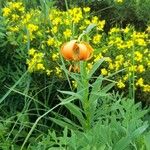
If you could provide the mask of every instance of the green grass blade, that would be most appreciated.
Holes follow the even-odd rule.
[[[8,90],[4,96],[0,99],[0,103],[2,103],[8,96],[13,90],[21,81],[26,75],[28,72],[27,70],[14,85]]]

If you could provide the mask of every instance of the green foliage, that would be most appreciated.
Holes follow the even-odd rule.
[[[102,87],[102,81],[105,80],[101,75],[94,81],[90,85],[90,81],[92,78],[92,76],[104,60],[104,58],[93,65],[93,67],[90,72],[87,72],[86,67],[86,62],[80,62],[79,66],[80,70],[80,74],[70,73],[65,69],[66,73],[67,74],[73,78],[77,84],[77,92],[61,91],[60,90],[61,93],[70,96],[65,99],[61,98],[59,98],[62,102],[71,99],[75,101],[75,100],[79,100],[79,105],[82,107],[80,108],[73,103],[69,103],[64,106],[68,109],[69,109],[70,113],[75,116],[78,120],[81,126],[81,129],[85,131],[91,128],[94,123],[94,121],[98,119],[94,117],[97,107],[99,99],[108,98],[110,94],[106,93],[114,86],[114,83],[111,83],[104,87]],[[54,122],[64,127],[64,125],[69,127],[73,128],[77,127],[78,130],[78,125],[71,124],[72,121],[67,119],[64,124],[62,121],[66,119],[62,118],[61,123],[60,121],[55,118],[51,118]]]
[[[150,133],[149,128],[150,118],[148,113],[150,109],[144,109],[141,105],[128,98],[124,98],[120,91],[113,92],[114,87],[117,83],[113,75],[121,75],[124,69],[118,70],[107,76],[100,75],[99,69],[106,66],[106,58],[101,59],[101,53],[109,47],[108,55],[117,56],[115,44],[110,47],[107,43],[116,40],[119,35],[122,40],[127,38],[122,36],[123,31],[127,31],[129,28],[112,28],[112,35],[106,34],[103,30],[105,20],[100,20],[94,15],[100,15],[107,20],[108,26],[111,26],[117,23],[123,27],[127,20],[136,23],[135,20],[142,21],[143,29],[149,18],[149,1],[145,0],[143,4],[141,0],[131,1],[125,1],[121,4],[109,0],[103,1],[92,0],[84,1],[68,1],[36,0],[12,0],[13,4],[8,0],[0,0],[0,88],[1,86],[0,95],[0,149],[3,150],[50,150],[61,149],[76,150],[81,149],[85,150],[94,149],[106,150],[111,149],[120,150],[121,147],[126,150],[134,149],[139,150],[150,150]],[[60,45],[65,42],[79,37],[93,44],[94,52],[93,59],[86,62],[76,62],[75,66],[81,71],[77,72],[68,71],[68,66],[75,64],[63,60],[59,53]],[[25,61],[34,59],[34,54],[40,55],[44,61],[40,62],[44,64],[46,69],[29,73],[27,68],[29,64]],[[62,6],[68,7],[81,6],[91,6],[92,11],[90,14],[90,9],[73,8],[66,11],[61,11],[55,8],[59,5],[62,9]],[[132,28],[134,33],[139,37],[139,43],[142,41],[149,43],[144,38],[140,38],[142,35],[148,37],[144,32],[137,32]],[[147,85],[149,81],[148,70],[147,65],[147,73],[140,75],[145,77]],[[146,49],[142,57],[148,56],[149,49]],[[8,13],[9,9],[5,9],[5,16],[2,8],[11,8],[12,13]],[[98,35],[97,43],[94,43],[94,35]],[[142,46],[138,44],[138,50],[143,51]],[[139,98],[141,101],[141,93],[139,92]],[[21,1],[23,3],[13,3]],[[113,33],[116,29],[118,33]],[[144,65],[149,64],[144,61]],[[31,69],[34,64],[31,63]],[[18,19],[16,15],[20,15]],[[56,74],[51,74],[51,71]]]
[[[98,109],[100,114],[98,115],[100,116],[99,121],[98,121],[93,125],[91,129],[82,132],[78,130],[69,130],[65,127],[64,131],[62,136],[57,136],[55,132],[49,132],[48,135],[44,136],[37,146],[29,146],[29,149],[33,150],[34,149],[48,149],[46,148],[53,149],[67,149],[71,150],[86,149],[97,149],[106,150],[111,149],[120,150],[120,148],[127,150],[138,149],[148,150],[149,144],[149,138],[150,134],[145,132],[149,126],[147,122],[143,121],[142,120],[143,116],[147,113],[147,110],[141,110],[141,107],[139,103],[138,104],[134,104],[133,100],[123,98],[116,94],[115,93],[112,97],[114,101],[110,105],[107,113],[102,115],[101,112],[103,112],[102,108],[100,106]]]
[[[148,129],[149,125],[147,121],[143,121],[142,119],[148,112],[148,110],[141,110],[141,104],[139,103],[135,104],[133,100],[124,98],[118,94],[110,93],[109,94],[109,90],[113,87],[113,84],[111,83],[101,88],[102,81],[107,80],[101,76],[97,77],[93,84],[88,81],[93,78],[92,76],[96,70],[103,61],[104,60],[100,60],[99,62],[94,65],[89,74],[86,73],[85,68],[86,62],[80,62],[80,74],[69,73],[72,78],[74,78],[77,83],[77,91],[75,92],[63,91],[59,91],[63,94],[68,95],[66,99],[58,98],[62,101],[72,100],[72,102],[64,104],[68,110],[69,109],[70,113],[76,117],[79,123],[76,125],[76,121],[68,119],[69,118],[59,117],[57,112],[55,118],[50,117],[54,122],[64,128],[68,127],[67,128],[72,134],[68,137],[55,137],[54,141],[58,141],[53,145],[47,144],[47,148],[54,148],[55,146],[60,148],[75,149],[97,149],[101,147],[101,149],[112,149],[119,150],[121,146],[123,150],[124,149],[142,149],[140,148],[146,149],[147,143],[145,139],[144,140],[145,135],[145,131]],[[80,104],[80,107],[75,104],[75,100],[78,100]],[[50,133],[50,138],[55,133]],[[65,129],[65,135],[69,135]],[[144,144],[136,144],[141,142]],[[80,133],[80,130],[85,131]],[[38,145],[40,146],[43,144],[41,143]],[[89,91],[89,86],[91,88]]]
[[[128,24],[132,24],[139,29],[145,29],[147,25],[150,21],[150,12],[149,14],[150,6],[150,1],[148,0],[122,0],[122,2],[118,0],[80,0],[72,1],[74,0],[69,0],[68,3],[68,5],[73,7],[76,6],[90,6],[92,9],[93,16],[94,15],[100,16],[107,21],[107,25],[106,30],[109,30],[110,27],[114,26],[119,23],[121,27],[122,26],[126,26]],[[57,7],[65,9],[65,4],[60,0],[58,0],[56,3]]]

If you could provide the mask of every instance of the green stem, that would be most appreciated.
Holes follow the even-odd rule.
[[[14,85],[10,88],[4,96],[0,99],[0,103],[2,103],[9,95],[13,90],[22,80],[22,78],[23,80],[26,75],[27,75],[28,71],[26,71]]]
[[[68,8],[69,9],[67,0],[65,0],[66,11],[67,10],[68,12]]]
[[[20,150],[23,150],[24,147],[29,138],[36,127],[39,121],[48,114],[55,109],[60,106],[63,105],[67,104],[73,101],[75,99],[72,100],[64,101],[56,105],[52,108],[50,109],[42,115],[38,117],[30,130],[23,143]]]
[[[84,93],[84,97],[82,103],[83,108],[85,113],[86,119],[86,123],[85,130],[89,130],[91,126],[91,121],[90,106],[88,97],[89,95],[89,81],[87,77],[88,75],[86,69],[86,65],[87,65],[86,61],[84,62],[79,62],[81,63],[80,66],[81,71],[80,73],[81,77],[81,81],[83,85],[83,88],[85,88]]]
[[[82,35],[81,33],[77,40],[79,43],[81,40],[82,36],[83,36],[87,33],[83,32]]]
[[[72,90],[72,88],[70,80],[67,72],[65,71],[67,70],[63,59],[61,55],[60,59],[61,58],[62,65],[67,79],[71,90]]]
[[[134,58],[134,46],[132,49],[132,63],[133,67],[132,76],[132,99],[135,100],[135,74],[134,67],[135,63]]]
[[[20,150],[23,150],[24,147],[29,138],[34,130],[38,122],[45,116],[49,113],[60,105],[62,104],[60,103],[45,113],[41,116],[37,118],[37,119],[30,130],[23,143]]]

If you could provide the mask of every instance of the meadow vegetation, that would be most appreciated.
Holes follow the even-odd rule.
[[[1,114],[0,119],[0,149],[5,150],[52,150],[56,149],[65,150],[136,150],[150,150],[150,118],[149,114],[150,94],[150,29],[150,17],[148,11],[150,4],[149,0],[140,0],[130,2],[126,0],[86,1],[60,1],[24,0],[0,1],[0,65],[0,110]],[[134,12],[130,17],[129,10]]]

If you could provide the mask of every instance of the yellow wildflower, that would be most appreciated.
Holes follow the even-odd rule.
[[[94,44],[98,44],[100,41],[102,36],[100,34],[96,34],[93,38],[93,42]]]
[[[126,74],[123,78],[124,82],[125,80],[126,82],[129,77],[129,74]]]
[[[23,35],[23,41],[25,44],[28,40],[28,39],[27,35]]]
[[[49,38],[47,41],[47,45],[50,46],[54,45],[55,40],[53,39],[55,38]]]
[[[142,87],[144,82],[143,78],[139,78],[136,83],[136,86],[138,86]]]
[[[122,43],[117,43],[117,48],[120,49],[124,49],[128,46]]]
[[[115,66],[115,71],[118,71],[120,67],[120,65],[122,65],[119,61],[115,61],[114,68]]]
[[[126,42],[126,47],[129,48],[133,47],[134,44],[132,40],[130,40]]]
[[[102,53],[97,54],[99,55],[94,55],[95,59],[94,58],[94,62],[99,61],[102,57],[103,59]]]
[[[55,40],[54,46],[56,47],[60,47],[62,44],[62,42],[57,40],[56,42]]]
[[[39,52],[34,52],[34,55],[32,55],[33,57],[29,60],[28,58],[27,63],[29,72],[32,72],[40,70],[45,70],[45,68],[43,64],[43,60],[44,54],[40,52],[38,53]],[[34,51],[32,48],[31,52]]]
[[[19,15],[15,14],[12,14],[12,20],[15,21],[19,19]]]
[[[74,23],[77,23],[83,18],[82,13],[82,12],[81,8],[74,8],[70,10],[69,11],[70,16],[71,14],[71,18]]]
[[[111,63],[109,63],[109,67],[107,67],[111,70],[115,69],[114,68],[114,65]]]
[[[61,23],[61,18],[60,17],[56,17],[52,22],[53,25],[57,25]]]
[[[27,24],[30,20],[31,19],[31,15],[32,14],[28,13],[22,16],[22,22],[23,24]]]
[[[12,2],[11,9],[19,9],[21,7],[22,3],[20,2],[14,2],[13,4]]]
[[[136,71],[137,67],[136,65],[132,65],[129,67],[129,71],[134,72]]]
[[[57,26],[53,26],[55,27],[52,27],[51,32],[55,34],[56,32],[57,34],[58,30]]]
[[[105,20],[101,20],[103,21],[99,21],[97,24],[97,29],[100,31],[102,31],[104,27],[105,23]]]
[[[137,70],[140,74],[141,73],[145,71],[145,69],[143,65],[139,65],[138,67],[137,65]]]
[[[142,55],[139,51],[136,51],[135,54],[135,60],[141,62],[143,57],[143,53]]]
[[[109,57],[107,57],[106,56],[105,61],[111,63],[112,61],[113,60]]]
[[[115,2],[119,3],[123,3],[123,0],[115,0]]]
[[[90,7],[85,7],[83,8],[84,12],[89,12],[90,11]]]
[[[123,30],[124,33],[127,33],[131,30],[129,29],[131,28],[127,27],[124,29]]]
[[[84,21],[86,25],[89,25],[91,23],[90,20],[86,19]]]
[[[74,23],[78,23],[82,18],[82,15],[81,14],[77,14],[76,16],[72,18],[72,19]]]
[[[148,34],[147,34],[144,32],[137,32],[135,30],[131,36],[133,39],[134,40],[139,39],[148,38]]]
[[[63,33],[66,38],[70,37],[72,33],[70,29],[66,29]]]
[[[136,39],[137,44],[140,46],[146,46],[146,41],[144,39],[140,38],[138,39]]]
[[[24,12],[25,10],[25,8],[23,7],[21,7],[18,9],[20,12]]]
[[[103,47],[102,50],[103,53],[106,53],[108,51],[108,47]]]
[[[6,7],[5,6],[2,10],[3,14],[3,16],[7,17],[11,12],[10,8]]]
[[[77,82],[73,80],[72,83],[73,87],[76,88],[77,88]]]
[[[150,85],[147,84],[143,86],[143,91],[146,92],[150,92]]]
[[[52,60],[54,61],[58,60],[59,57],[59,53],[53,53],[52,56]]]
[[[125,85],[122,80],[119,80],[117,84],[118,88],[122,89],[123,87],[124,89]]]
[[[52,70],[47,69],[46,72],[47,75],[49,76],[52,72]]]
[[[128,67],[129,65],[129,61],[125,62],[123,64],[124,67]]]
[[[95,16],[93,17],[91,22],[94,24],[97,24],[98,22],[98,18],[99,17]]]
[[[28,29],[31,33],[37,31],[39,27],[36,25],[32,24],[28,24],[27,27]]]
[[[13,32],[18,32],[19,31],[19,27],[15,26],[16,27],[9,27],[9,30]]]
[[[87,66],[87,68],[86,68],[88,72],[92,69],[93,65],[92,63],[88,63]]]
[[[109,46],[113,46],[115,42],[112,40],[111,39],[108,43]]]
[[[70,20],[65,18],[64,20],[64,24],[67,25],[69,25],[71,23]]]
[[[121,53],[121,55],[116,56],[116,60],[118,60],[121,64],[124,60],[124,57]]]
[[[115,33],[120,32],[120,29],[115,27],[111,28],[111,30],[109,32],[109,34],[111,34]]]
[[[84,30],[86,27],[82,25],[78,28],[81,30]]]
[[[56,75],[59,75],[60,76],[62,71],[61,70],[59,67],[55,67],[56,71],[55,69],[56,73]]]
[[[103,75],[107,75],[108,73],[108,71],[104,68],[102,69],[101,70],[101,74]]]
[[[43,64],[42,63],[38,63],[36,66],[37,70],[45,70],[45,68]]]
[[[33,48],[31,48],[30,50],[29,48],[28,55],[33,56],[34,55],[36,50]]]

